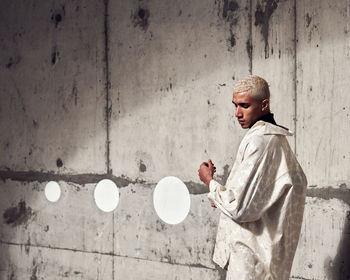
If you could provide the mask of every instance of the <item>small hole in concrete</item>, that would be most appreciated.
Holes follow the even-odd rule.
[[[138,12],[138,16],[142,19],[144,19],[146,13],[144,9],[140,8]]]
[[[182,222],[187,216],[189,212],[190,208],[190,197],[189,192],[186,186],[179,178],[173,176],[169,176],[160,180],[157,185],[154,191],[153,196],[153,201],[155,210],[160,219],[169,224],[177,224]]]
[[[56,23],[58,23],[62,21],[62,17],[61,14],[57,14],[56,13],[55,18]]]
[[[63,166],[63,162],[62,161],[59,157],[56,161],[56,164],[58,168],[62,167]]]
[[[139,168],[140,172],[145,172],[147,169],[146,165],[144,164],[142,160],[140,160],[139,164]]]
[[[53,181],[51,181],[47,183],[45,187],[45,195],[47,199],[51,202],[57,202],[59,199],[61,195],[61,190],[60,186],[57,182]]]
[[[114,210],[117,206],[119,202],[119,191],[117,185],[112,181],[108,179],[102,179],[96,186],[94,192],[94,196],[95,202],[98,208],[103,211],[106,212],[110,212]]]

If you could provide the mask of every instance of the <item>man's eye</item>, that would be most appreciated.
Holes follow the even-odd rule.
[[[246,109],[247,108],[250,106],[248,104],[245,104],[241,106]]]

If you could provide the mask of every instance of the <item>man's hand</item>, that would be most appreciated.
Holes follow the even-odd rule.
[[[208,189],[209,188],[209,184],[210,182],[213,178],[214,173],[216,172],[216,168],[210,159],[209,158],[208,162],[204,162],[201,164],[199,169],[198,172],[199,177],[202,182],[207,185]]]

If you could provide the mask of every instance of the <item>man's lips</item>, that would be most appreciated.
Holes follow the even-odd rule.
[[[239,124],[243,124],[244,122],[244,120],[240,119],[238,119]]]

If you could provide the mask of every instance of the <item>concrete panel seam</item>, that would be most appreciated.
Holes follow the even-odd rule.
[[[112,110],[112,107],[110,103],[110,88],[111,84],[110,79],[109,54],[109,20],[108,16],[109,8],[109,0],[104,0],[104,36],[105,42],[104,40],[105,54],[105,65],[106,71],[105,69],[106,81],[106,164],[107,174],[111,174],[110,163],[110,122]],[[112,280],[116,279],[115,278],[115,265],[114,258],[112,258]],[[113,253],[114,255],[115,237],[114,239],[115,234],[114,223],[113,224],[113,239],[112,243]],[[114,222],[114,211],[112,217]]]
[[[296,132],[297,126],[297,5],[296,0],[294,0],[294,47],[294,84],[293,82],[294,88],[294,153],[297,154],[297,130]]]
[[[9,242],[1,240],[0,239],[0,244],[2,244],[10,246],[19,246],[19,247],[23,246],[35,248],[39,248],[52,250],[67,251],[79,253],[94,254],[113,257],[123,258],[127,258],[136,260],[153,262],[167,264],[179,266],[192,267],[207,269],[215,271],[217,269],[210,267],[208,267],[198,263],[186,264],[171,262],[166,262],[136,257],[121,255],[115,254],[111,252],[102,252],[94,251],[82,250],[70,248],[59,247],[40,245],[26,244],[22,244],[13,242]]]
[[[105,110],[106,110],[105,114],[106,122],[106,161],[107,173],[109,174],[111,173],[110,166],[110,122],[112,107],[110,103],[110,88],[111,84],[110,79],[109,54],[109,31],[108,12],[108,8],[109,0],[104,0],[104,52],[105,58],[104,56],[105,64],[105,76],[106,82],[105,80],[106,100],[106,106]]]
[[[249,57],[249,74],[252,75],[253,71],[253,45],[252,40],[253,40],[252,36],[253,30],[253,26],[252,5],[253,5],[252,2],[254,0],[250,0],[249,3],[249,42],[248,51]]]

